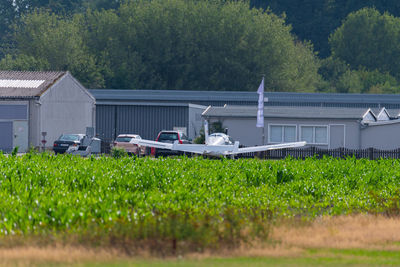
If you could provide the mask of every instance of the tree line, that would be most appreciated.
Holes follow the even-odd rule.
[[[372,8],[377,10],[382,13],[387,12],[395,16],[400,16],[400,2],[395,0],[299,0],[295,1],[287,0],[250,0],[250,6],[256,8],[270,9],[278,15],[285,14],[287,23],[292,25],[294,33],[302,40],[308,40],[312,42],[320,57],[325,58],[330,55],[329,37],[342,23],[345,18],[350,14],[364,8]]]
[[[368,93],[395,93],[399,91],[400,48],[397,44],[400,37],[400,19],[388,12],[382,12],[385,6],[361,8],[349,13],[339,24],[332,19],[323,20],[323,13],[334,10],[342,1],[337,0],[305,1],[266,1],[268,6],[262,1],[198,0],[133,0],[129,1],[85,0],[7,0],[0,3],[0,33],[2,38],[0,68],[10,70],[68,70],[88,88],[148,89],[203,90],[243,90],[254,91],[264,75],[266,90],[273,91]],[[324,52],[322,39],[311,38],[319,26],[326,32],[326,42],[329,46],[329,53]],[[386,5],[395,8],[395,1]],[[347,1],[347,8],[352,3],[358,1]],[[310,19],[316,11],[315,20]],[[311,32],[302,31],[302,27]]]

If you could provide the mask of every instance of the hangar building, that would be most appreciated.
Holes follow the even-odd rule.
[[[400,132],[400,109],[394,109],[388,110],[384,108],[374,110],[369,108],[327,107],[316,107],[302,106],[298,107],[278,106],[268,106],[264,108],[264,131],[256,126],[257,106],[233,106],[227,105],[223,107],[210,107],[203,113],[203,117],[211,122],[222,122],[223,127],[229,129],[229,135],[235,140],[239,140],[243,145],[248,146],[289,142],[306,141],[307,145],[325,149],[335,149],[340,148],[359,149],[374,148],[384,150],[391,150],[400,148],[400,141],[398,137]]]
[[[198,134],[202,126],[201,114],[207,106],[220,107],[225,105],[232,106],[251,106],[256,107],[258,102],[258,96],[257,92],[231,91],[207,91],[173,90],[136,90],[126,89],[122,90],[110,89],[93,89],[89,90],[96,99],[96,131],[99,137],[106,141],[111,141],[120,133],[136,133],[147,139],[154,139],[160,130],[171,130],[176,127],[187,130],[188,137],[193,139]],[[265,106],[278,107],[319,107],[354,108],[379,108],[400,109],[400,95],[366,94],[315,93],[268,92],[264,92],[266,100]]]
[[[47,146],[51,144],[63,133],[86,133],[86,127],[95,127],[95,98],[68,72],[38,72],[0,71],[0,150],[7,152],[18,146],[20,152],[27,151],[30,146],[37,147],[42,146],[42,140],[47,140]]]
[[[195,138],[200,132],[202,125],[202,119],[201,115],[207,107],[200,104],[194,104],[186,100],[180,101],[178,96],[171,91],[135,90],[115,90],[96,89],[89,90],[96,99],[96,132],[97,136],[106,142],[110,142],[115,139],[117,135],[126,133],[139,134],[142,138],[154,140],[160,130],[182,130],[191,139]]]

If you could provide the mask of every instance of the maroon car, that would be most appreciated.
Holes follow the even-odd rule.
[[[155,141],[166,143],[173,143],[177,140],[178,140],[180,144],[188,144],[192,143],[188,140],[188,138],[183,132],[179,131],[166,131],[164,130],[159,133]],[[155,148],[151,148],[151,154],[155,156],[156,157],[163,156],[180,155],[184,155],[185,153],[181,151],[170,150],[166,149]]]

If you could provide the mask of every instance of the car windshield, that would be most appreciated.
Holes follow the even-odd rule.
[[[60,136],[59,141],[78,141],[80,140],[80,136],[75,134],[63,134],[65,135],[61,135],[61,138]]]
[[[177,133],[163,133],[159,135],[158,141],[162,142],[160,141],[174,141],[179,139]]]
[[[132,137],[117,137],[115,141],[118,142],[130,142],[132,139]]]

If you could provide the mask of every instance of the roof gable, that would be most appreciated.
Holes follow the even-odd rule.
[[[33,71],[0,71],[0,98],[31,98],[40,96],[58,80],[68,72],[55,72],[47,71],[49,72]]]
[[[383,107],[377,116],[377,120],[380,121],[388,121],[390,120],[390,116],[387,110]]]
[[[376,115],[373,113],[371,109],[368,109],[362,117],[362,121],[363,123],[374,122],[377,120]]]

